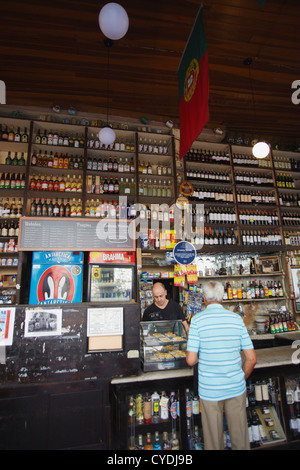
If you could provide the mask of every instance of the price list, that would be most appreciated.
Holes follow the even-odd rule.
[[[19,245],[18,247],[19,251],[74,250],[88,251],[97,250],[122,250],[135,249],[135,241],[133,235],[133,222],[124,220],[120,221],[112,220],[92,220],[80,219],[73,220],[63,218],[55,220],[52,218],[26,218],[21,218],[20,225]]]

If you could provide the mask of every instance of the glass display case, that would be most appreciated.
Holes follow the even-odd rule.
[[[144,372],[151,371],[182,368],[187,367],[186,358],[187,333],[181,321],[177,320],[178,321],[157,321],[141,322],[141,355]]]

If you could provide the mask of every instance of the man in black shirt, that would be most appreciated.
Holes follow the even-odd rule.
[[[167,294],[165,287],[162,283],[156,282],[153,287],[153,291],[154,303],[145,309],[143,316],[143,321],[175,320],[181,320],[187,332],[188,332],[189,326],[181,307],[173,301],[166,298]]]

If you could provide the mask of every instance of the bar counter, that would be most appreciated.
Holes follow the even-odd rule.
[[[272,367],[277,367],[291,365],[299,365],[300,359],[296,362],[293,362],[293,353],[297,360],[296,350],[290,345],[274,347],[256,350],[257,362],[254,370]],[[188,368],[148,372],[144,373],[142,370],[137,376],[120,377],[112,379],[111,384],[113,385],[125,383],[136,383],[140,382],[162,380],[186,377],[190,377],[193,376],[193,368],[187,367]],[[296,334],[290,333],[290,338],[300,339],[300,332],[294,332]]]

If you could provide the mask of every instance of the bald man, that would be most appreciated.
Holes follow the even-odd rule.
[[[145,309],[143,316],[143,321],[175,320],[181,320],[187,332],[189,327],[182,309],[178,304],[171,300],[167,300],[167,291],[162,283],[158,282],[153,285],[153,291],[154,303]]]

